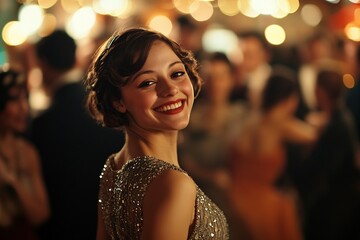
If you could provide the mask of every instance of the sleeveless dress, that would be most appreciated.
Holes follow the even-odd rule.
[[[260,156],[255,154],[241,152],[237,152],[232,167],[234,172],[233,184],[230,191],[230,197],[235,212],[240,216],[247,227],[252,240],[301,240],[301,232],[296,211],[295,200],[281,192],[275,187],[275,182],[284,169],[286,157],[284,149],[280,148],[274,148],[273,150]]]
[[[122,239],[131,240],[140,239],[143,225],[143,201],[148,186],[158,175],[165,171],[170,169],[182,172],[187,173],[179,167],[153,157],[140,157],[129,160],[119,171],[114,171],[112,165],[114,155],[111,155],[106,162],[100,177],[99,203],[102,213],[106,229],[111,239],[118,240]],[[222,240],[229,239],[228,226],[226,219],[223,213],[201,190],[198,186],[196,186],[195,221],[193,232],[188,235],[190,240],[196,239],[203,240],[213,239]]]

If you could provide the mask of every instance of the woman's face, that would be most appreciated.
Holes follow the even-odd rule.
[[[27,118],[29,110],[27,95],[27,91],[23,88],[13,87],[9,92],[10,97],[5,106],[4,110],[0,112],[0,126],[3,131],[25,132],[27,125]]]
[[[190,114],[194,99],[193,87],[184,65],[179,58],[168,45],[160,41],[155,41],[152,46],[144,66],[134,75],[126,85],[121,88],[122,100],[114,104],[117,110],[128,113],[129,119],[129,128],[136,126],[149,131],[157,131],[180,130],[186,127],[189,121]]]

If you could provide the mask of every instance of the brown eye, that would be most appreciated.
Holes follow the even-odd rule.
[[[141,83],[137,86],[140,88],[145,88],[150,86],[156,83],[154,82],[156,81],[145,81]]]
[[[182,76],[186,73],[183,71],[179,71],[174,73],[171,75],[171,78],[177,78]]]

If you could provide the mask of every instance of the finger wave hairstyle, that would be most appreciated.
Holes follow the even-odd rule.
[[[169,46],[184,64],[187,73],[192,83],[195,96],[199,93],[202,83],[202,81],[198,74],[198,67],[197,62],[192,53],[184,49],[177,43],[160,33],[141,28],[134,28],[121,32],[116,32],[98,49],[89,68],[85,84],[89,92],[87,100],[87,107],[90,113],[95,120],[104,126],[116,128],[125,127],[128,123],[128,118],[126,113],[121,113],[114,108],[113,102],[122,99],[120,88],[128,83],[129,79],[141,69],[145,63],[152,45],[154,41],[161,41]]]

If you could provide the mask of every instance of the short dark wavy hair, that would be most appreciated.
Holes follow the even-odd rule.
[[[279,103],[286,99],[295,94],[299,95],[299,88],[298,88],[296,75],[290,68],[283,66],[277,65],[274,66],[270,75],[265,85],[263,90],[261,107],[262,111],[266,112],[270,110]]]
[[[89,92],[87,100],[87,107],[90,113],[98,122],[104,126],[118,128],[128,125],[127,113],[121,113],[113,107],[113,102],[122,98],[121,93],[119,90],[122,86],[126,85],[129,79],[141,69],[145,63],[152,45],[154,41],[161,41],[169,46],[184,64],[187,73],[192,83],[195,95],[199,93],[201,87],[202,81],[198,73],[198,67],[197,62],[192,53],[182,48],[179,44],[160,33],[143,28],[132,28],[125,31],[114,33],[97,51],[89,68],[85,83]]]

